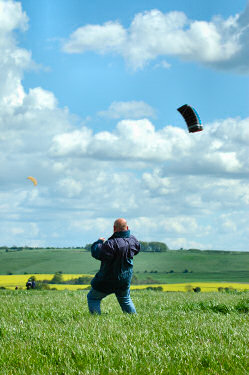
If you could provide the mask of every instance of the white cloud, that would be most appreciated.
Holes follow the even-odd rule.
[[[88,25],[80,27],[70,35],[69,39],[64,42],[63,48],[66,53],[83,53],[90,50],[101,54],[112,52],[121,55],[134,69],[143,68],[145,64],[159,56],[176,56],[183,60],[189,60],[198,62],[215,68],[226,69],[234,69],[242,73],[249,71],[248,59],[249,21],[248,19],[249,9],[248,5],[245,12],[240,15],[231,16],[225,20],[220,17],[215,17],[209,21],[196,21],[189,20],[183,12],[174,11],[165,14],[156,9],[136,14],[129,28],[125,29],[119,22],[108,22],[102,25]]]
[[[94,134],[84,127],[80,130],[67,133],[54,137],[51,149],[51,155],[76,155],[89,158],[107,160],[132,160],[135,162],[141,161],[155,164],[168,162],[163,167],[168,174],[188,174],[231,175],[238,176],[244,173],[248,173],[249,169],[246,149],[240,146],[247,142],[247,137],[249,130],[249,118],[244,120],[236,119],[230,119],[211,124],[205,126],[205,130],[201,133],[191,134],[180,128],[169,126],[157,131],[151,121],[147,119],[137,120],[123,120],[118,122],[116,129],[112,132],[101,132]]]
[[[24,31],[27,28],[28,18],[25,12],[24,13],[22,9],[20,3],[17,3],[13,1],[1,1],[0,4],[0,32],[5,34],[10,32],[15,29],[20,29]]]
[[[14,227],[10,229],[10,231],[14,236],[17,235],[22,234],[24,233],[24,229],[19,227]]]
[[[63,48],[65,52],[72,53],[80,53],[89,50],[97,50],[101,53],[105,53],[111,51],[119,50],[120,46],[125,42],[126,38],[126,32],[121,25],[117,22],[108,22],[103,25],[87,25],[83,27],[79,28],[71,34],[70,39],[65,43]]]
[[[42,87],[36,87],[38,88],[31,89],[29,90],[29,94],[25,96],[24,95],[22,106],[26,109],[30,108],[31,109],[36,109],[40,110],[44,109],[51,110],[55,108],[57,104],[57,101],[53,93],[50,92],[41,88]]]
[[[64,155],[75,153],[86,154],[87,147],[89,144],[91,137],[92,133],[90,129],[85,128],[84,126],[81,130],[75,130],[69,133],[64,133],[56,135],[53,140],[54,143],[51,149],[52,154],[61,156]]]
[[[154,117],[155,113],[155,112],[151,106],[146,103],[142,101],[132,101],[128,102],[113,102],[109,107],[107,110],[98,112],[98,115],[104,117],[114,119],[126,118],[127,119],[136,119],[146,117]]]
[[[169,69],[171,67],[171,63],[170,65],[167,61],[164,60],[160,62],[155,65],[154,68],[160,68]]]
[[[80,182],[72,178],[64,178],[58,182],[59,187],[62,193],[63,194],[67,196],[69,198],[73,198],[71,197],[78,196],[82,191],[82,187]]]
[[[22,102],[24,95],[24,91],[21,82],[23,74],[23,70],[29,68],[32,64],[31,55],[28,51],[18,47],[13,34],[14,29],[21,29],[23,32],[27,27],[28,18],[25,13],[22,11],[20,3],[9,1],[1,1],[0,4],[0,71],[5,73],[0,75],[0,109],[13,105],[19,104]]]
[[[84,127],[80,131],[68,133],[54,138],[51,150],[52,155],[67,155],[74,154],[80,156],[91,157],[95,159],[113,160],[117,159],[143,161],[153,162],[164,161],[175,158],[177,153],[186,153],[186,149],[190,149],[191,139],[186,132],[182,129],[169,126],[160,131],[156,132],[154,125],[147,119],[139,120],[123,120],[118,123],[114,132],[112,133],[106,131],[95,134],[90,134],[88,130]]]

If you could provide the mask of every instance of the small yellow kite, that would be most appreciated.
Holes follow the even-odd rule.
[[[35,186],[37,185],[37,181],[36,178],[35,178],[31,176],[27,177],[27,179],[31,180]]]

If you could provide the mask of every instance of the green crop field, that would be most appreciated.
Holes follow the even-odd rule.
[[[117,374],[132,375],[186,374],[197,375],[221,375],[226,374],[247,375],[249,371],[249,313],[249,294],[245,292],[238,293],[168,293],[148,291],[132,292],[132,297],[137,309],[138,315],[128,315],[122,313],[113,295],[106,298],[102,304],[103,316],[90,316],[86,305],[86,292],[32,291],[0,291],[1,314],[0,319],[0,374],[23,375],[29,374],[46,375],[109,375]]]
[[[169,251],[162,253],[147,253],[143,252],[134,258],[134,271],[139,281],[151,278],[158,282],[165,283],[204,281],[220,281],[243,282],[249,282],[249,252],[229,252],[207,251],[177,251]],[[0,249],[0,274],[16,274],[53,273],[60,271],[64,274],[94,274],[99,268],[99,262],[90,256],[92,255],[83,249],[42,249],[38,250],[26,250],[11,252],[6,252]]]

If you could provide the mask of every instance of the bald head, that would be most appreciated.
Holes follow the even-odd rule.
[[[128,230],[127,221],[123,218],[119,218],[115,220],[114,225],[114,232],[117,232],[124,231]]]

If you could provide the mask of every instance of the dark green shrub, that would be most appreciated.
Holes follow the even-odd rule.
[[[159,286],[155,287],[147,287],[146,290],[161,291],[163,291],[163,287]]]
[[[236,310],[240,313],[248,313],[249,311],[249,299],[245,299],[245,300],[238,301],[240,302],[235,306],[235,310]]]
[[[50,288],[49,284],[45,283],[41,281],[37,281],[36,284],[36,285],[35,289],[40,290],[50,290]]]
[[[53,277],[51,281],[49,282],[52,284],[62,284],[63,282],[63,276],[60,272],[56,272]]]
[[[215,312],[225,314],[229,313],[229,308],[224,304],[220,304],[212,306],[211,305],[210,309]]]

